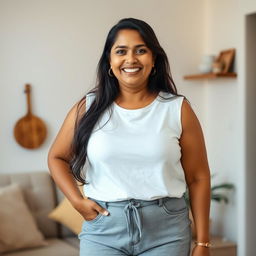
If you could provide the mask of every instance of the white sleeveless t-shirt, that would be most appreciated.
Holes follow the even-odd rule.
[[[142,108],[129,110],[121,107],[114,102],[109,109],[104,112],[98,121],[89,139],[87,150],[87,163],[84,169],[86,176],[86,181],[90,183],[84,186],[84,192],[85,196],[104,201],[118,201],[130,199],[152,200],[164,197],[182,197],[186,189],[186,185],[184,173],[180,160],[181,156],[181,151],[179,143],[179,139],[182,131],[181,118],[181,109],[183,97],[170,94],[171,93],[160,92],[156,99],[150,104]],[[86,98],[86,109],[88,110],[95,97],[94,93],[89,93]],[[165,101],[162,97],[171,99]]]

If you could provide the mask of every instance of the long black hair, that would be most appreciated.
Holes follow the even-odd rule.
[[[71,151],[72,157],[70,164],[70,168],[74,178],[83,184],[87,184],[85,174],[83,170],[87,157],[87,147],[89,139],[95,125],[102,113],[108,109],[117,97],[119,94],[119,83],[115,76],[110,76],[108,72],[110,68],[110,55],[111,49],[116,39],[118,32],[123,29],[130,29],[138,31],[147,46],[153,53],[154,59],[155,74],[150,76],[148,80],[148,91],[152,93],[158,93],[161,91],[170,93],[178,96],[176,87],[171,75],[170,68],[167,56],[160,44],[152,28],[145,22],[141,20],[133,18],[126,18],[120,20],[116,25],[112,27],[107,36],[103,51],[97,67],[97,78],[96,85],[89,93],[93,92],[95,94],[95,98],[90,107],[79,119],[77,117]],[[82,103],[87,99],[85,95],[80,102],[80,106],[84,107]]]

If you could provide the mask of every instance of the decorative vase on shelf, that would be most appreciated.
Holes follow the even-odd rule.
[[[202,57],[202,61],[200,65],[199,64],[198,68],[201,74],[202,73],[208,73],[212,72],[212,66],[215,59],[215,56],[213,55],[203,55]]]
[[[224,67],[224,63],[220,61],[214,61],[212,65],[212,72],[216,74],[220,73],[222,72]]]

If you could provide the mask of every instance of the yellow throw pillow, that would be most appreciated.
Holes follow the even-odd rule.
[[[76,234],[78,234],[81,232],[82,224],[84,220],[84,219],[80,214],[72,205],[67,198],[64,198],[60,204],[48,215],[49,218],[61,223],[62,224],[69,228],[71,230]]]

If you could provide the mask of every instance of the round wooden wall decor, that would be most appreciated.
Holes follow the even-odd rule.
[[[31,87],[28,83],[25,86],[25,91],[27,99],[27,111],[26,115],[17,121],[14,128],[14,134],[15,138],[19,145],[20,145],[25,148],[29,149],[33,149],[37,148],[41,146],[45,140],[47,134],[47,130],[46,126],[42,120],[38,117],[32,114],[31,100],[30,95],[31,91]]]

